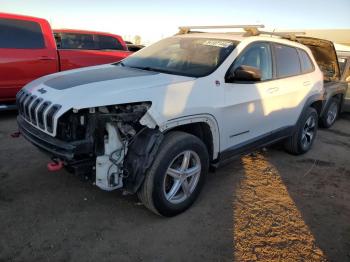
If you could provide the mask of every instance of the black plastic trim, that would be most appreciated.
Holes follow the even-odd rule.
[[[77,155],[89,154],[93,152],[93,142],[89,140],[82,140],[76,141],[69,143],[50,136],[39,130],[35,128],[25,121],[22,116],[18,116],[17,119],[19,130],[24,137],[33,144],[44,151],[56,157],[68,160],[72,160]]]
[[[253,151],[256,149],[275,143],[292,135],[292,134],[294,130],[294,126],[287,126],[289,127],[284,127],[273,131],[269,133],[239,144],[229,148],[221,152],[219,156],[219,162],[221,162],[229,159],[233,157],[243,155]]]

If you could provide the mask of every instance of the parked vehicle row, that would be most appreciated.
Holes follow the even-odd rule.
[[[16,93],[26,84],[42,76],[70,69],[95,65],[110,63],[119,61],[130,55],[126,45],[122,38],[116,35],[95,32],[67,30],[56,30],[54,35],[49,23],[45,19],[25,16],[0,13],[0,71],[1,75],[0,82],[0,110],[8,108],[15,99]],[[58,42],[56,47],[55,37]]]
[[[192,33],[190,27],[182,28],[180,34],[160,41],[116,63],[61,72],[40,78],[24,87],[17,95],[19,114],[17,119],[20,131],[26,139],[49,154],[55,160],[48,166],[53,171],[64,166],[70,171],[90,177],[99,188],[106,190],[122,189],[130,193],[136,193],[145,206],[156,213],[165,216],[174,216],[189,208],[198,196],[203,187],[209,166],[217,167],[231,158],[279,141],[283,142],[287,151],[296,155],[305,153],[311,148],[316,136],[319,118],[326,111],[325,98],[339,95],[328,90],[341,89],[339,65],[333,44],[325,40],[302,37],[293,38],[288,35],[260,32],[257,25],[245,29],[248,33],[240,35],[225,33]]]

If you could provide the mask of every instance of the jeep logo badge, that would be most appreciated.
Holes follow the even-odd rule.
[[[39,88],[41,89],[36,90],[42,94],[46,93],[47,91],[43,88]]]

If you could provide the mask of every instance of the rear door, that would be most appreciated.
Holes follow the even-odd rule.
[[[61,63],[61,70],[65,70],[89,66],[118,62],[128,56],[131,52],[125,51],[125,49],[118,39],[110,36],[94,34],[68,33],[60,32],[62,33],[56,33],[56,41],[60,41],[58,45],[59,47],[59,52]]]
[[[45,29],[49,29],[49,25],[43,26],[34,20],[25,20],[2,17],[0,19],[0,102],[15,101],[15,95],[24,85],[33,80],[40,77],[57,71],[57,53],[44,36]]]
[[[313,81],[309,74],[315,70],[315,68],[307,53],[302,50],[292,46],[277,43],[273,43],[273,53],[275,69],[275,78],[274,85],[275,89],[273,93],[265,103],[265,113],[271,116],[271,126],[273,130],[283,127],[290,127],[295,125],[304,105],[305,100],[312,88]],[[303,59],[306,54],[305,62],[301,63],[301,56]]]

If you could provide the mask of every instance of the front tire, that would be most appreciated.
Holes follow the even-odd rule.
[[[286,151],[292,154],[297,155],[303,154],[309,151],[313,144],[316,137],[318,127],[317,122],[318,124],[318,115],[317,111],[313,108],[309,106],[303,113],[295,131],[292,136],[288,138],[285,142],[285,147]]]
[[[147,173],[144,181],[138,193],[139,198],[147,208],[157,214],[164,216],[171,217],[183,212],[191,206],[198,196],[204,184],[209,167],[209,158],[207,149],[203,142],[197,137],[187,133],[175,131],[166,135],[160,147],[157,155],[150,169]]]

